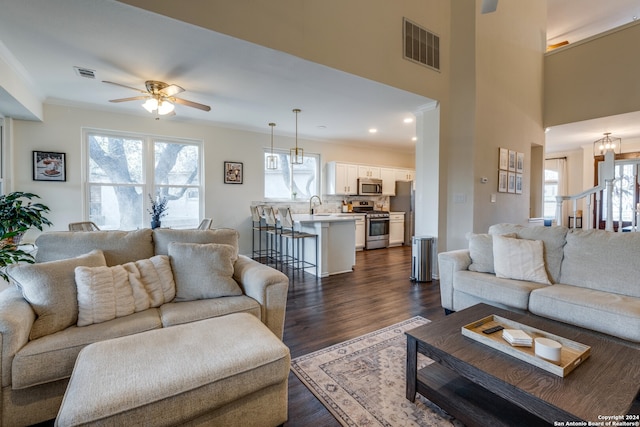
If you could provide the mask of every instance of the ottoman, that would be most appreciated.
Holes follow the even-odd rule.
[[[104,341],[89,345],[80,352],[55,423],[59,426],[102,425],[116,426],[129,425],[161,426],[182,425],[269,426],[282,425],[287,419],[287,389],[290,360],[289,349],[255,316],[244,312],[219,317]]]

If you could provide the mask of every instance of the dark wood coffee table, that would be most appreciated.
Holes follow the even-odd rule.
[[[406,397],[413,402],[418,392],[469,426],[515,426],[560,425],[569,421],[604,422],[606,417],[623,417],[617,421],[640,422],[640,350],[625,345],[601,335],[529,314],[517,314],[482,303],[407,332],[407,370]],[[592,347],[590,357],[565,377],[560,377],[462,335],[461,327],[493,314],[504,317]],[[436,362],[417,371],[417,353],[422,353]]]

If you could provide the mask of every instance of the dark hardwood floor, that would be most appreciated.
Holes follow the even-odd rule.
[[[356,267],[353,272],[317,279],[312,275],[297,276],[290,282],[284,333],[284,342],[290,349],[292,358],[297,357],[419,315],[433,321],[445,316],[440,303],[439,285],[437,281],[421,283],[413,282],[409,279],[411,271],[411,246],[392,248],[358,252],[356,258]],[[340,425],[330,413],[298,379],[294,374],[289,375],[289,418],[285,426],[336,426]]]

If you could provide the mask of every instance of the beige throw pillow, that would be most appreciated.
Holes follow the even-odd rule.
[[[494,267],[493,244],[493,236],[490,234],[476,234],[471,232],[467,234],[467,238],[469,241],[469,252],[471,260],[471,263],[468,268],[469,271],[488,273],[495,273]],[[504,237],[516,237],[515,232],[510,234],[505,234]]]
[[[149,259],[141,260],[111,267],[76,267],[75,272],[78,300],[78,326],[85,326],[106,321],[125,316],[170,302],[175,296],[175,286],[168,256],[158,255]]]
[[[167,246],[176,285],[176,301],[184,301],[242,295],[242,290],[233,278],[234,264],[237,258],[236,250],[233,246],[224,244],[201,244],[172,242]]]
[[[494,268],[497,277],[519,280],[523,280],[550,285],[544,262],[544,249],[543,242],[539,240],[531,240],[512,238],[497,235],[493,235],[493,244]]]
[[[55,333],[77,323],[78,309],[74,269],[79,266],[99,267],[107,265],[102,250],[94,250],[89,253],[70,259],[32,264],[21,264],[9,266],[6,272],[22,291],[24,297],[31,305],[37,316],[30,333],[31,340]]]

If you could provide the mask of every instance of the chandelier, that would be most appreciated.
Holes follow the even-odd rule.
[[[593,150],[594,156],[603,155],[608,151],[611,151],[617,154],[621,154],[621,138],[614,137],[610,137],[611,133],[609,132],[603,133],[604,137],[594,142]]]
[[[304,158],[304,150],[298,147],[298,114],[302,111],[299,109],[292,109],[296,116],[295,141],[295,148],[290,148],[290,160],[291,164],[299,164],[297,165],[303,164]]]
[[[270,155],[266,156],[266,166],[265,164],[266,169],[270,170],[274,170],[278,169],[278,156],[274,155],[273,148],[273,128],[277,125],[274,123],[268,123],[271,128],[271,146]]]

